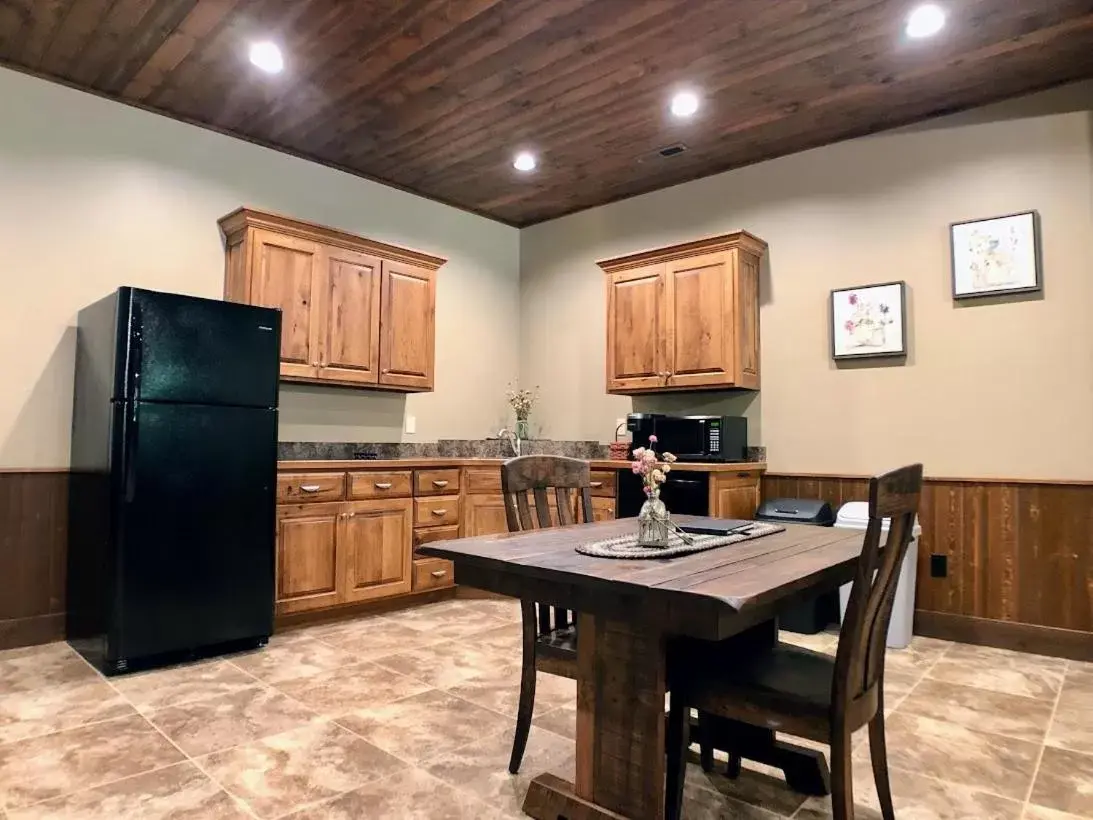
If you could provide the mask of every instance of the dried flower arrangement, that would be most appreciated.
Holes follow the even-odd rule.
[[[676,456],[666,451],[660,459],[653,447],[657,442],[657,437],[653,434],[649,438],[649,447],[639,447],[634,450],[631,468],[634,474],[642,476],[645,494],[649,499],[659,500],[660,486],[666,479],[667,474],[671,471],[671,464],[677,461]]]
[[[532,408],[535,402],[538,398],[538,385],[534,390],[522,389],[510,386],[507,395],[508,402],[515,412],[518,421],[526,421],[529,417]]]

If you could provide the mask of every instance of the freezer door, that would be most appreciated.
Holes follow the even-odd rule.
[[[281,312],[275,310],[208,299],[124,288],[121,301],[129,310],[120,312],[119,330],[126,352],[119,370],[118,397],[124,400],[276,407],[278,391]]]
[[[108,660],[131,660],[165,652],[198,648],[229,641],[268,636],[272,629],[274,597],[276,442],[277,411],[230,407],[143,403],[119,408],[127,413],[120,480],[115,483],[115,503],[119,505],[116,552],[118,583]]]

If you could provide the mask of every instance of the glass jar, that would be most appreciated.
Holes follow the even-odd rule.
[[[665,505],[659,498],[658,492],[644,502],[638,516],[638,542],[640,546],[664,548],[669,546],[669,516]]]

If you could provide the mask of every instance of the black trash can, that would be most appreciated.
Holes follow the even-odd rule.
[[[837,518],[829,503],[818,499],[781,498],[763,502],[756,513],[755,519],[786,524],[805,524],[819,526],[833,526]],[[834,590],[818,595],[784,612],[778,619],[780,628],[803,634],[815,634],[822,631],[830,624],[838,622],[838,590]]]

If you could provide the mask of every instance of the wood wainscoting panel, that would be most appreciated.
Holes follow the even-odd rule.
[[[28,471],[0,471],[0,650],[9,648],[58,640],[64,638],[69,475],[67,471]]]
[[[952,478],[926,478],[919,517],[923,532],[920,540],[916,605],[917,612],[958,616],[977,626],[960,629],[961,640],[987,643],[1005,641],[1007,635],[1018,634],[1012,629],[991,630],[990,624],[1025,625],[1086,634],[1093,643],[1093,482],[1062,482]],[[766,474],[762,478],[763,499],[784,497],[823,498],[836,507],[850,500],[867,500],[868,478],[851,476]],[[946,577],[931,577],[932,555],[943,555],[947,564]],[[946,624],[954,623],[952,618],[939,620]]]

